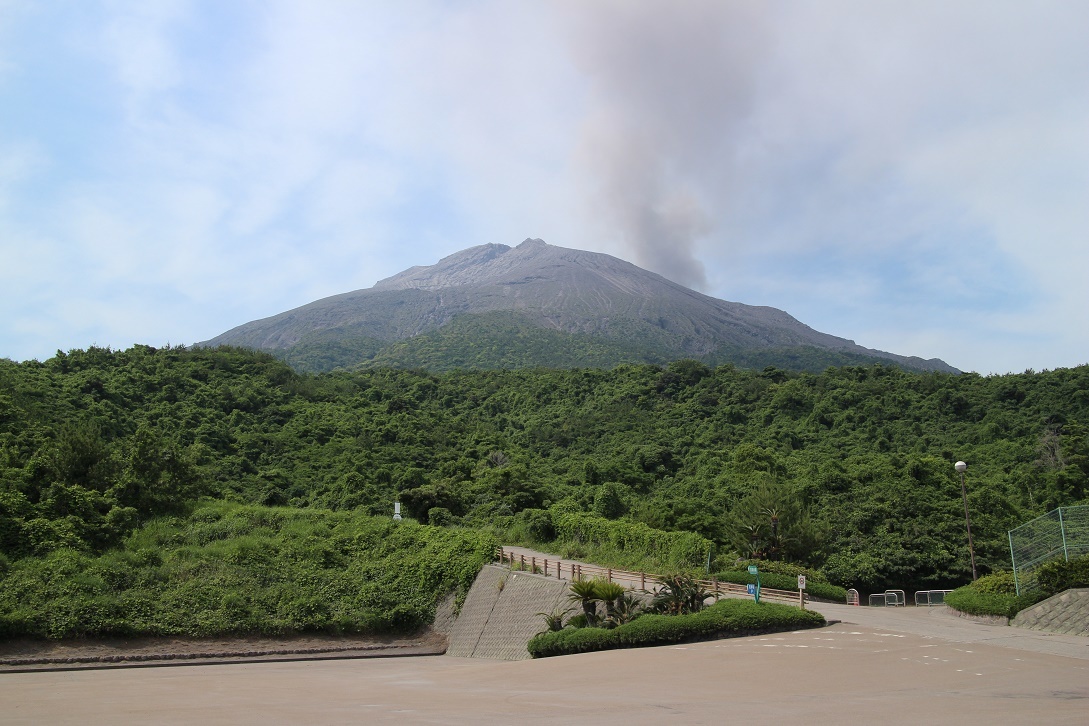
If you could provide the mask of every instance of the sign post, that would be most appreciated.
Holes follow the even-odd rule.
[[[758,567],[755,565],[748,565],[748,573],[756,576],[756,582],[754,587],[750,585],[752,594],[754,595],[754,601],[759,603],[760,599],[760,587],[761,589]]]
[[[805,607],[805,599],[806,579],[806,575],[798,575],[797,582],[798,580],[799,598],[799,605],[803,610]]]

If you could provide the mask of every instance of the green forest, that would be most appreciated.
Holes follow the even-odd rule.
[[[610,335],[581,333],[547,328],[519,313],[498,311],[488,313],[457,315],[447,324],[408,338],[391,340],[372,337],[364,328],[346,326],[315,330],[298,330],[299,340],[288,348],[268,350],[299,371],[313,373],[381,367],[418,368],[433,372],[445,372],[462,369],[571,368],[611,368],[624,364],[665,364],[691,355],[683,343],[692,341],[639,321],[610,318]],[[729,364],[745,368],[763,368],[770,365],[794,371],[820,372],[829,367],[888,364],[889,359],[805,345],[778,347],[744,347],[721,344],[698,359],[709,366]],[[948,369],[943,362],[904,358],[899,366],[919,371]]]
[[[389,368],[316,374],[300,373],[270,355],[237,348],[199,349],[136,347],[123,351],[95,348],[65,352],[43,362],[0,360],[0,572],[6,590],[64,562],[136,555],[153,531],[179,533],[156,546],[210,546],[200,522],[241,516],[275,518],[300,509],[311,513],[306,527],[343,532],[346,544],[330,562],[347,562],[372,516],[385,527],[400,500],[421,538],[477,560],[496,542],[576,547],[587,527],[690,533],[691,566],[729,570],[741,558],[801,564],[836,585],[870,591],[960,586],[971,578],[960,484],[952,464],[963,459],[979,572],[1009,569],[1007,530],[1056,507],[1089,502],[1089,367],[998,376],[910,372],[884,365],[848,366],[812,373],[715,367],[694,361],[579,369],[465,370],[437,373]],[[294,627],[323,627],[338,619],[363,630],[378,617],[365,609],[340,614],[327,610],[326,616]],[[287,629],[292,621],[281,607],[252,600],[243,609],[266,609]],[[435,603],[424,600],[404,621],[418,622]],[[278,537],[276,526],[263,525],[254,537]],[[461,576],[441,581],[448,590],[465,585]],[[159,577],[171,556],[160,553]]]

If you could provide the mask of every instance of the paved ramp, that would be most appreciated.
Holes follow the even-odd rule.
[[[1089,636],[1089,588],[1067,590],[1022,611],[1010,622],[1011,626],[1061,634]]]
[[[544,628],[544,618],[537,614],[572,607],[567,599],[568,582],[490,565],[483,568],[470,590],[450,633],[450,643],[446,654],[452,656],[514,660],[529,659],[526,645],[533,636]]]

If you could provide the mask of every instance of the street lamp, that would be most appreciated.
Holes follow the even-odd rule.
[[[779,517],[777,513],[773,513],[770,518],[772,529],[772,541],[769,550],[769,559],[776,559],[778,548],[778,537]]]
[[[955,462],[955,469],[960,475],[960,480],[965,510],[966,524],[972,569],[973,581],[977,580],[977,576],[971,532],[968,505],[965,484],[965,473],[967,466],[966,462],[960,461]]]

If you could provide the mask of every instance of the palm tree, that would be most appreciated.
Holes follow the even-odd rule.
[[[581,604],[588,626],[596,626],[597,618],[596,604],[599,599],[596,580],[577,580],[570,583],[568,600]]]
[[[639,615],[642,609],[642,604],[637,596],[629,592],[626,592],[614,601],[614,608],[611,617],[616,625],[621,625],[632,621]]]
[[[624,587],[616,583],[612,582],[597,580],[595,582],[597,598],[605,604],[606,612],[606,616],[610,621],[615,622],[614,616],[618,599],[623,596],[626,591]]]

